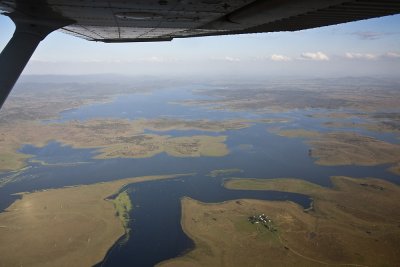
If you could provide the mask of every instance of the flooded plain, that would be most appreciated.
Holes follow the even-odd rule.
[[[91,119],[130,119],[177,118],[187,120],[218,120],[239,119],[254,120],[248,128],[214,132],[195,130],[147,131],[145,132],[172,136],[217,135],[227,136],[226,144],[230,154],[220,157],[175,157],[164,153],[148,158],[136,158],[95,159],[96,149],[78,149],[53,141],[42,147],[37,147],[27,144],[19,149],[22,153],[34,155],[28,161],[28,165],[24,170],[0,174],[1,179],[12,176],[14,181],[0,187],[0,207],[2,211],[18,198],[14,193],[25,192],[83,184],[89,184],[135,176],[187,173],[194,174],[174,179],[146,182],[125,186],[133,205],[129,225],[131,232],[128,239],[123,238],[112,247],[103,261],[97,266],[152,266],[157,263],[180,255],[193,248],[193,243],[183,232],[180,224],[181,216],[180,199],[186,196],[204,202],[211,203],[244,198],[271,200],[289,200],[307,208],[311,201],[309,197],[301,194],[267,191],[227,190],[222,186],[223,180],[231,177],[254,178],[264,179],[286,177],[302,179],[325,186],[331,186],[330,176],[371,177],[379,178],[398,183],[399,177],[387,171],[388,166],[322,166],[314,164],[315,160],[309,154],[309,147],[302,138],[290,138],[279,136],[269,130],[273,128],[293,129],[304,128],[321,132],[333,131],[324,125],[329,119],[313,117],[309,114],[327,112],[326,110],[299,110],[277,113],[256,113],[241,111],[218,110],[202,107],[178,104],[182,100],[208,98],[192,93],[196,88],[173,88],[151,93],[119,96],[112,102],[88,105],[62,112],[57,122],[76,120],[83,121]],[[353,131],[389,142],[399,142],[394,134],[373,132],[363,129],[354,129],[340,128],[341,131]],[[225,169],[241,169],[238,173],[213,177],[208,176],[211,171]],[[260,119],[277,119],[284,119],[288,122],[263,123]],[[338,121],[345,121],[349,119],[334,119]]]

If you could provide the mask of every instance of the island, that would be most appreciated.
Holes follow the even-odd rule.
[[[390,120],[376,121],[372,121],[360,123],[353,122],[333,121],[329,121],[324,123],[323,125],[327,127],[334,128],[339,128],[360,129],[364,129],[370,131],[382,133],[387,133],[400,134],[400,123],[398,119],[396,118],[397,119]]]
[[[243,173],[243,170],[241,169],[236,168],[233,168],[229,169],[219,169],[213,170],[206,176],[213,177],[229,176],[234,174]]]
[[[110,120],[95,119],[86,121],[71,121],[63,123],[48,123],[20,121],[13,123],[4,123],[0,129],[0,171],[14,171],[26,166],[26,160],[31,157],[18,151],[25,143],[39,147],[45,146],[49,141],[55,141],[77,148],[94,148],[99,152],[93,156],[99,159],[114,158],[147,158],[164,152],[173,157],[226,156],[229,152],[225,144],[226,136],[222,135],[215,136],[205,135],[191,135],[180,137],[174,137],[162,133],[172,130],[178,130],[182,131],[195,130],[206,132],[220,132],[249,127],[251,122],[243,120],[213,121],[201,120],[192,121],[175,119],[133,120],[118,119]],[[154,133],[144,133],[150,129]]]
[[[400,145],[387,142],[371,137],[352,132],[332,132],[324,133],[300,129],[291,129],[287,130],[275,129],[270,129],[270,131],[278,135],[291,138],[298,137],[306,139],[311,148],[308,152],[310,156],[316,159],[316,164],[328,166],[349,165],[374,166],[376,165],[394,163],[395,165],[400,163]],[[388,170],[398,174],[398,169],[394,166]]]

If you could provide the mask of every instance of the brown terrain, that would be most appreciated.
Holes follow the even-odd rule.
[[[105,199],[115,193],[126,184],[177,177],[180,175],[167,175],[165,176],[154,176],[130,178],[109,182],[47,190],[22,194],[22,199],[15,202],[4,212],[0,213],[0,266],[4,267],[15,266],[91,266],[101,261],[110,247],[125,233],[124,222],[118,216],[113,202]]]
[[[341,165],[354,165],[371,166],[390,163],[399,164],[400,162],[400,144],[394,144],[379,140],[375,138],[350,132],[340,132],[322,133],[300,129],[290,130],[280,130],[272,129],[271,131],[281,136],[290,137],[298,137],[305,138],[311,147],[310,154],[313,158],[316,158],[316,163],[320,165],[334,166]],[[396,174],[398,170],[395,166],[389,169]]]
[[[264,190],[274,190],[307,194],[313,198],[313,208],[306,210],[292,202],[249,200],[240,200],[211,204],[202,203],[188,198],[182,199],[182,225],[184,230],[196,243],[195,249],[180,257],[161,263],[160,266],[399,266],[400,260],[400,189],[397,185],[378,179],[357,179],[346,177],[332,177],[334,188],[325,188],[302,180],[290,179],[239,179],[229,180],[225,185],[229,189]],[[247,217],[264,213],[271,221],[272,228],[268,228],[261,224],[251,224]]]
[[[139,158],[150,157],[160,153],[165,152],[173,156],[184,157],[209,156],[223,156],[228,153],[224,136],[209,136],[205,135],[199,136],[175,137],[159,134],[143,134],[144,130],[167,131],[172,129],[179,130],[197,130],[217,132],[248,127],[251,123],[244,121],[231,121],[211,122],[203,120],[195,121],[185,121],[168,119],[146,120],[98,120],[83,121],[73,121],[62,123],[43,124],[38,122],[27,122],[23,121],[1,125],[0,130],[0,171],[16,170],[25,166],[25,160],[30,156],[16,151],[24,144],[29,144],[41,147],[54,140],[77,148],[97,148],[99,152],[96,158]]]
[[[340,79],[332,79],[314,80],[310,79],[306,80],[298,79],[279,81],[274,81],[268,80],[262,83],[256,83],[242,84],[238,83],[232,84],[224,84],[225,89],[216,89],[199,91],[198,93],[215,98],[211,100],[190,100],[182,102],[182,104],[189,105],[198,105],[213,109],[234,110],[244,110],[260,112],[279,112],[296,109],[320,108],[334,111],[338,109],[343,108],[367,112],[377,112],[378,110],[397,109],[400,105],[400,94],[398,93],[399,83],[397,80],[391,80],[360,78],[344,78]]]

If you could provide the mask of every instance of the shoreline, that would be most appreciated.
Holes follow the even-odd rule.
[[[373,178],[355,178],[340,176],[332,176],[333,188],[323,187],[300,179],[235,179],[228,182],[227,188],[241,190],[277,190],[283,192],[301,193],[309,195],[313,200],[313,208],[306,210],[291,201],[269,201],[250,199],[242,199],[216,203],[206,203],[187,197],[181,198],[182,208],[181,226],[184,231],[195,243],[195,248],[184,255],[161,262],[157,266],[167,267],[171,266],[237,266],[278,265],[319,266],[326,265],[377,266],[383,264],[393,265],[399,260],[397,244],[400,240],[400,232],[398,228],[399,204],[394,200],[399,198],[400,187],[384,180]],[[273,226],[273,230],[260,224],[249,222],[248,217],[265,214]]]
[[[176,174],[174,175],[144,176],[128,178],[107,182],[45,190],[22,194],[22,198],[15,201],[4,212],[0,212],[0,252],[3,264],[7,266],[21,265],[30,266],[80,266],[91,266],[102,261],[109,250],[125,233],[122,221],[115,214],[116,209],[113,203],[106,199],[119,192],[125,185],[129,184],[156,180],[176,178],[180,176],[185,176],[191,174]]]

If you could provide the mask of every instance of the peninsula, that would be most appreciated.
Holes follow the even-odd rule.
[[[132,206],[123,191],[113,200],[106,200],[112,195],[117,193],[124,185],[154,180],[169,179],[181,176],[182,175],[165,175],[163,176],[150,176],[129,178],[108,182],[46,190],[22,194],[22,199],[18,200],[0,214],[0,244],[1,266],[92,266],[102,260],[110,248],[127,230],[126,213]]]
[[[163,267],[170,266],[325,266],[329,265],[356,266],[396,266],[400,260],[400,230],[399,226],[400,216],[400,187],[384,180],[370,178],[358,179],[347,177],[332,177],[333,188],[326,188],[303,180],[293,179],[237,179],[229,180],[224,184],[228,189],[243,190],[274,190],[306,194],[313,198],[313,206],[306,210],[292,202],[251,200],[245,199],[212,204],[202,203],[189,198],[182,198],[182,226],[186,234],[195,241],[195,249],[180,257],[158,264]],[[268,224],[259,223],[253,218],[268,218]]]

